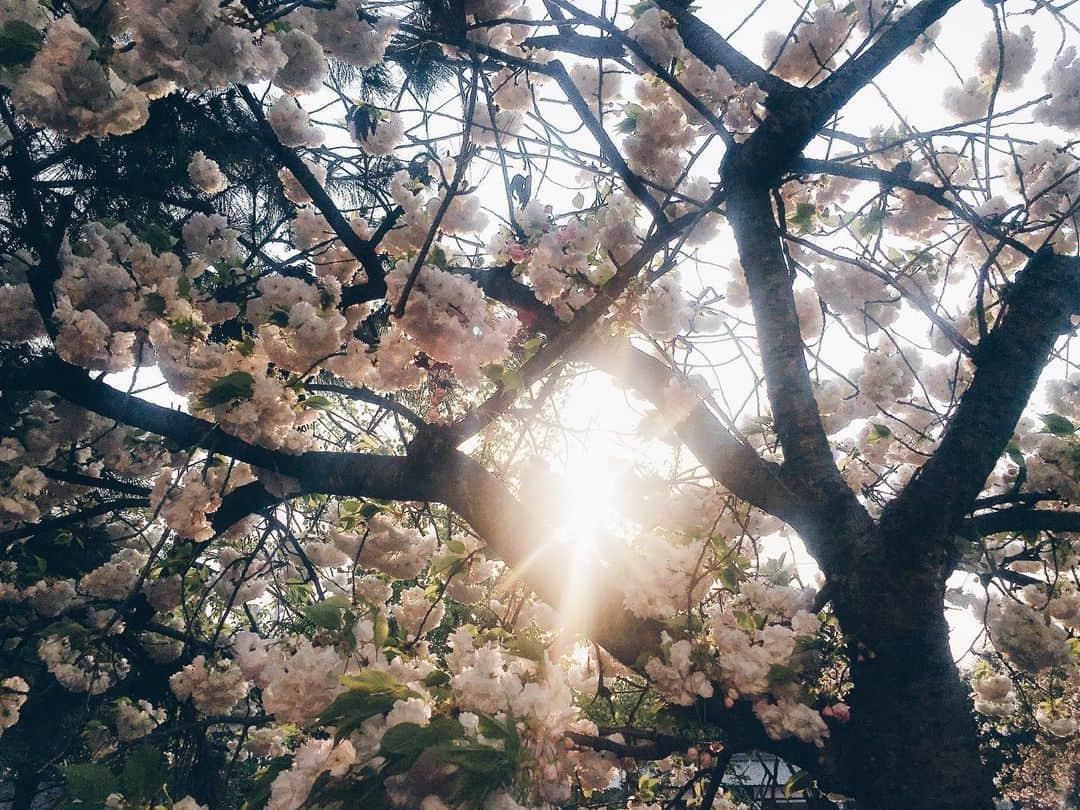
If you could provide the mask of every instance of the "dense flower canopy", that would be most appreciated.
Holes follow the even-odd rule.
[[[1068,342],[1079,309],[1080,20],[1068,0],[735,2],[512,0],[0,0],[0,779],[14,805],[128,808],[343,808],[754,807],[771,796],[854,797],[861,807],[989,808],[1002,796],[1039,809],[1080,793],[1080,461],[1080,383]],[[793,767],[786,785],[739,785],[737,762],[768,754]]]

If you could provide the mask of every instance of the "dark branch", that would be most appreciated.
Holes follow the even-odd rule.
[[[996,328],[978,346],[976,357],[977,370],[935,454],[920,469],[901,495],[885,508],[883,525],[916,527],[935,523],[938,530],[925,536],[942,537],[968,513],[1009,439],[1058,338],[1071,329],[1070,317],[1080,311],[1080,259],[1042,251],[1021,270],[1004,297],[1005,312]]]
[[[1080,532],[1080,512],[1041,510],[1022,507],[1014,507],[971,517],[965,525],[979,535],[988,535],[1006,532],[1017,533],[1036,531],[1063,532]]]
[[[675,19],[678,24],[679,33],[686,48],[711,69],[718,65],[724,68],[737,83],[745,85],[755,83],[770,96],[764,104],[771,112],[781,109],[791,95],[797,93],[798,89],[764,69],[737,50],[720,34],[695,16],[679,0],[658,0],[656,5]]]
[[[264,114],[261,104],[246,86],[238,86],[237,90],[254,116],[263,141],[283,166],[289,170],[308,194],[335,234],[362,265],[368,277],[368,284],[378,286],[384,274],[382,265],[371,243],[358,235],[327,192],[314,176],[295,151],[282,144]],[[382,283],[382,294],[385,294],[385,283]]]
[[[754,450],[726,428],[704,403],[699,403],[675,429],[679,437],[716,480],[736,496],[798,528],[805,521],[808,511],[800,499],[784,482],[779,465],[761,459]],[[678,380],[678,376],[661,361],[625,343],[617,347],[598,345],[589,347],[586,355],[589,360],[653,402],[659,409],[664,407],[665,391],[672,380]]]
[[[802,531],[808,547],[827,571],[832,570],[831,560],[842,563],[850,551],[831,538],[860,536],[871,528],[871,521],[839,473],[820,416],[811,385],[792,288],[792,279],[782,249],[768,191],[752,187],[729,189],[727,209],[747,279],[774,426],[784,453],[783,475],[791,488],[800,493],[816,514],[816,521]],[[847,531],[837,531],[842,524]]]

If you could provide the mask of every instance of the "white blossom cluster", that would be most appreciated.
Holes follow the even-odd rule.
[[[365,8],[360,0],[342,0],[329,8],[299,9],[288,16],[289,24],[314,38],[321,46],[326,55],[358,67],[372,67],[382,60],[390,39],[397,29],[397,23],[388,16],[380,16],[373,26],[361,12]]]
[[[828,4],[816,8],[810,20],[800,23],[790,37],[776,30],[766,35],[763,44],[763,60],[779,75],[791,81],[807,83],[824,78],[835,63],[837,55],[847,38],[852,26],[850,19],[841,11]]]
[[[114,718],[118,738],[122,741],[127,742],[145,737],[166,719],[166,711],[162,708],[156,708],[149,702],[145,700],[132,701],[125,698],[117,701]]]
[[[445,616],[445,604],[441,601],[431,601],[422,587],[415,586],[402,591],[399,602],[393,607],[392,614],[401,629],[403,636],[412,641],[437,628]]]
[[[1025,25],[1019,32],[1003,30],[1000,43],[996,31],[989,32],[981,45],[977,58],[977,75],[967,79],[959,86],[947,88],[943,98],[944,105],[949,111],[962,120],[978,119],[986,115],[995,83],[999,85],[999,90],[1012,90],[1021,86],[1026,75],[1031,70],[1035,60],[1034,31]]]
[[[125,81],[113,70],[93,58],[101,47],[91,32],[81,26],[70,16],[63,16],[50,23],[45,34],[45,42],[14,86],[12,96],[19,110],[35,122],[63,133],[77,141],[89,136],[101,138],[111,134],[123,134],[139,129],[148,121],[148,98],[143,92]]]
[[[507,355],[509,342],[520,326],[514,316],[500,317],[493,314],[482,291],[468,278],[426,264],[421,269],[406,300],[404,312],[398,322],[401,328],[411,336],[417,347],[436,360],[449,364],[465,385],[476,385],[480,380],[481,366],[500,361]],[[414,268],[411,262],[402,259],[386,277],[388,301],[397,303]]]
[[[643,618],[667,618],[686,610],[687,604],[696,604],[708,589],[709,579],[701,571],[706,540],[689,541],[681,537],[665,536],[660,532],[644,534],[635,538],[625,557],[617,562],[619,583],[627,609]]]
[[[50,635],[39,642],[37,652],[40,659],[61,685],[72,692],[86,692],[94,696],[106,691],[127,675],[130,670],[130,665],[125,658],[114,658],[102,660],[91,651],[84,651],[72,645],[67,636]]]
[[[332,776],[343,776],[357,760],[356,752],[351,742],[346,740],[335,746],[333,740],[309,738],[297,749],[291,767],[277,776],[272,783],[270,799],[267,805],[268,810],[297,810],[304,805],[318,777],[327,771]]]
[[[21,708],[28,698],[30,687],[26,680],[19,676],[9,676],[0,681],[0,736],[7,729],[18,723]]]
[[[992,600],[988,609],[987,627],[994,645],[1015,665],[1024,671],[1036,674],[1068,660],[1069,651],[1066,643],[1067,633],[1053,622],[1048,622],[1042,610],[1013,599]]]
[[[645,51],[650,64],[642,66],[650,70],[655,66],[677,65],[677,78],[686,90],[697,98],[712,113],[718,115],[739,141],[744,139],[764,117],[762,105],[766,95],[754,84],[739,88],[723,66],[708,67],[685,47],[672,18],[654,6],[649,6],[639,13],[627,33]],[[691,129],[705,122],[702,113],[662,82],[647,79],[637,83],[633,91],[641,105],[646,108],[657,103],[669,103],[682,112],[686,120],[674,119],[670,121],[675,132],[666,135],[654,125],[658,123],[655,118],[647,119],[645,125],[647,135],[642,137],[637,134],[638,123],[635,118],[634,135],[643,158],[647,153],[651,138],[658,138],[657,145],[669,150],[664,156],[662,173],[670,176],[673,165],[684,160],[670,148],[679,140],[691,137]]]
[[[1038,106],[1035,111],[1035,119],[1044,123],[1074,131],[1080,128],[1080,60],[1076,46],[1070,45],[1062,50],[1055,58],[1052,67],[1044,76],[1043,81],[1046,90],[1052,97]]]
[[[413,579],[427,566],[435,549],[436,539],[433,535],[420,532],[402,525],[385,514],[375,514],[367,523],[362,541],[356,534],[331,532],[333,543],[351,559],[364,568],[371,568],[389,576],[400,579]]]
[[[234,647],[241,672],[263,690],[263,703],[268,712],[273,713],[278,722],[305,725],[318,715],[342,690],[340,678],[345,669],[345,662],[333,646],[316,647],[307,639],[301,638],[288,643],[268,644],[250,631],[241,631],[236,637]]]
[[[401,115],[393,111],[385,112],[369,106],[364,109],[364,116],[369,122],[363,131],[357,128],[357,123],[360,118],[355,116],[350,120],[349,131],[354,141],[371,155],[382,156],[390,155],[404,141],[405,125]]]
[[[706,673],[700,670],[695,670],[692,658],[693,646],[690,640],[683,639],[673,643],[665,631],[663,640],[668,645],[666,652],[667,664],[655,657],[647,661],[645,670],[650,679],[652,687],[666,700],[677,705],[690,706],[699,698],[708,698],[713,696],[713,687]]]
[[[587,726],[579,726],[572,694],[559,667],[545,666],[540,675],[535,664],[520,658],[507,656],[492,644],[476,647],[471,634],[462,627],[451,635],[447,661],[454,698],[461,711],[459,718],[469,734],[477,721],[476,711],[504,717],[507,712],[518,721],[519,731],[524,732],[526,744],[531,744],[539,760],[533,767],[540,797],[549,802],[565,801],[569,798],[573,775],[583,770],[610,775],[611,760],[600,755],[598,761],[590,751],[570,752],[561,742],[562,733],[574,727],[587,731]]]
[[[40,517],[40,511],[34,500],[44,489],[47,482],[40,470],[27,466],[21,466],[11,479],[0,485],[0,518],[5,522],[36,522]]]
[[[142,575],[149,558],[145,553],[133,548],[124,548],[114,552],[109,561],[86,574],[79,580],[78,589],[81,593],[100,599],[119,601],[126,599]]]
[[[756,701],[753,705],[754,714],[761,722],[768,736],[775,740],[792,737],[820,747],[824,745],[824,739],[829,736],[829,729],[820,713],[802,703],[783,698],[775,703],[767,701]]]
[[[239,667],[229,659],[207,662],[205,656],[198,655],[182,669],[170,677],[170,688],[180,701],[190,700],[201,714],[211,716],[228,714],[248,693],[248,683]]]
[[[52,618],[60,615],[70,607],[78,604],[82,601],[76,592],[76,582],[72,579],[64,579],[51,582],[40,580],[24,589],[21,597],[28,601],[37,613],[43,616]]]
[[[156,509],[166,524],[181,537],[200,541],[209,539],[215,533],[206,516],[214,512],[220,504],[225,473],[221,468],[211,467],[205,481],[196,474],[186,474],[180,482],[174,481],[174,471],[166,466],[156,477],[151,495],[151,507]]]
[[[982,714],[995,715],[1007,715],[1012,713],[1018,708],[1018,701],[1012,679],[1006,675],[989,675],[973,682],[973,687],[975,694],[974,709]]]
[[[282,95],[273,104],[267,114],[267,118],[275,133],[283,145],[291,147],[316,147],[322,145],[325,140],[325,132],[320,128],[313,125],[307,112],[295,99],[287,95]]]
[[[179,0],[162,9],[150,0],[128,0],[130,35],[137,46],[125,68],[129,76],[157,76],[150,93],[163,96],[173,86],[195,91],[224,87],[234,82],[249,84],[272,78],[285,64],[286,58],[277,40],[271,37],[256,38],[250,32],[223,19],[218,4],[210,0]]]
[[[228,183],[217,162],[207,157],[203,151],[195,151],[187,167],[189,176],[194,185],[207,194],[215,194],[224,190]]]

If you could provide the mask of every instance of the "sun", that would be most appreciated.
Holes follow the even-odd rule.
[[[562,604],[554,605],[569,629],[589,613],[591,593],[597,578],[618,556],[625,545],[625,519],[621,516],[620,483],[635,463],[635,446],[641,415],[630,403],[625,392],[615,387],[604,374],[590,373],[578,378],[567,392],[559,412],[561,429],[556,446],[544,462],[550,472],[552,521],[557,526],[552,541],[560,547],[558,558],[565,574]]]

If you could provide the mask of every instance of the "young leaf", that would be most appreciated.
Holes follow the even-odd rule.
[[[224,376],[215,381],[211,386],[199,399],[199,407],[204,409],[219,406],[238,399],[245,400],[249,399],[253,396],[254,378],[249,372],[237,371]]]
[[[1049,413],[1040,415],[1045,427],[1045,432],[1060,436],[1071,435],[1076,432],[1076,426],[1067,418],[1055,413]]]

